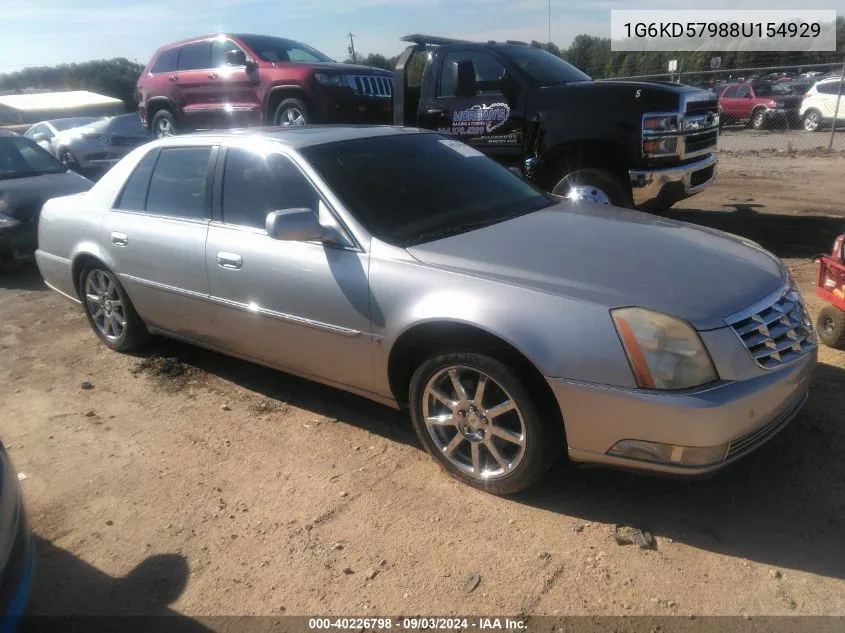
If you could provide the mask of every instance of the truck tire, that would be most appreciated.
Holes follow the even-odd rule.
[[[758,108],[752,112],[751,118],[749,123],[753,130],[761,130],[765,128],[766,124],[766,112],[764,108]]]
[[[289,98],[282,101],[277,108],[273,120],[275,125],[280,126],[295,126],[308,125],[311,121],[305,104],[301,100],[293,98]]]
[[[630,193],[619,179],[607,170],[596,168],[581,168],[566,174],[553,188],[551,192],[572,200],[584,200],[596,203],[628,208],[633,208],[633,201]]]
[[[151,133],[154,139],[158,139],[172,136],[178,133],[175,117],[168,109],[163,109],[158,111],[152,119],[151,128]]]
[[[819,337],[822,343],[829,347],[842,350],[845,350],[845,312],[834,306],[826,306],[821,312],[817,321],[817,329]]]

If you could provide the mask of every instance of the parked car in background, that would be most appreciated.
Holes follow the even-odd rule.
[[[87,191],[94,184],[82,176],[73,172],[30,139],[0,130],[0,265],[32,256],[36,248],[38,215],[44,202],[51,197]]]
[[[34,548],[25,513],[17,474],[1,441],[0,443],[0,633],[13,633],[25,609],[33,576],[34,564]]]
[[[155,138],[190,130],[265,125],[303,125],[309,123],[389,123],[391,115],[392,73],[379,69],[348,64],[338,64],[316,49],[296,41],[265,35],[222,34],[194,38],[167,45],[156,51],[137,83],[137,97],[140,117]]]
[[[799,112],[802,97],[792,93],[787,84],[758,81],[751,83],[740,83],[727,85],[719,96],[719,106],[723,124],[747,121],[753,129],[761,129],[770,125],[797,127],[800,119]]]
[[[800,115],[803,122],[804,129],[812,132],[820,130],[822,126],[845,122],[845,86],[841,87],[842,96],[839,101],[839,108],[837,112],[837,99],[840,93],[840,85],[843,81],[838,77],[819,80],[803,97],[800,109]]]
[[[804,95],[816,82],[814,79],[804,78],[795,78],[785,84],[794,95]]]
[[[33,140],[40,146],[55,156],[57,155],[55,148],[54,143],[58,135],[67,132],[76,128],[80,128],[100,120],[101,117],[70,117],[66,118],[56,119],[41,122],[33,125],[24,132],[24,136]]]
[[[804,404],[817,355],[816,334],[786,267],[773,254],[742,238],[650,215],[582,201],[572,202],[544,192],[464,143],[430,132],[382,126],[331,127],[174,136],[137,149],[102,178],[88,194],[49,200],[41,216],[37,262],[47,284],[81,304],[94,333],[108,348],[125,352],[142,343],[149,333],[165,334],[320,381],[396,407],[409,406],[419,440],[447,470],[462,481],[494,493],[512,493],[532,484],[564,452],[574,461],[682,475],[709,473],[746,455],[782,429]],[[598,243],[604,260],[595,261]]]

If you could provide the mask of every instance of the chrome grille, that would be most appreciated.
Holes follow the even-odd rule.
[[[393,77],[370,75],[347,75],[347,79],[350,86],[356,93],[367,96],[381,98],[391,98],[393,91]]]
[[[773,369],[796,360],[816,348],[816,337],[808,314],[797,291],[791,288],[782,293],[775,301],[748,315],[744,315],[728,320],[729,324],[740,338],[756,362],[765,369]]]

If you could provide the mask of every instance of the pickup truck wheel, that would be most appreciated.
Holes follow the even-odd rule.
[[[805,131],[811,132],[815,132],[820,130],[822,126],[821,123],[821,115],[819,111],[811,109],[805,113],[803,120],[803,126]]]
[[[596,203],[630,208],[634,206],[631,197],[617,177],[604,169],[586,168],[576,170],[565,175],[552,189],[552,193],[556,194],[571,200],[583,200]]]
[[[290,98],[282,101],[277,108],[274,117],[274,123],[279,126],[300,126],[309,124],[309,117],[305,104],[298,99]]]
[[[125,352],[137,347],[147,340],[149,333],[136,311],[124,289],[113,273],[100,265],[85,267],[81,274],[79,288],[87,320],[97,336],[106,346],[116,351]]]
[[[817,329],[821,342],[826,345],[836,349],[845,350],[845,312],[833,306],[826,306],[821,312],[818,318],[817,325]]]
[[[410,400],[413,425],[422,444],[452,476],[474,487],[495,494],[510,494],[525,489],[539,479],[560,455],[561,443],[541,415],[537,403],[514,370],[496,359],[477,353],[443,353],[422,363],[415,372],[410,385]]]
[[[154,115],[151,126],[153,138],[158,139],[172,136],[177,134],[177,128],[174,115],[168,110],[160,110]]]
[[[750,123],[751,127],[755,130],[760,130],[765,127],[766,119],[765,110],[761,108],[754,111],[752,115]]]

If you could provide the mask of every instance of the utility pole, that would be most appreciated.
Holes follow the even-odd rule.
[[[349,38],[350,42],[349,52],[351,53],[353,63],[357,63],[357,61],[354,46],[354,34],[350,32],[350,33],[347,34]]]
[[[551,31],[551,0],[548,0],[548,42],[550,43],[552,42]]]
[[[840,78],[836,103],[834,110],[833,119],[831,126],[831,132],[828,147],[828,151],[832,151],[834,138],[839,117],[840,102],[842,101],[843,93],[843,84],[845,84],[845,60],[843,60],[843,66]]]

